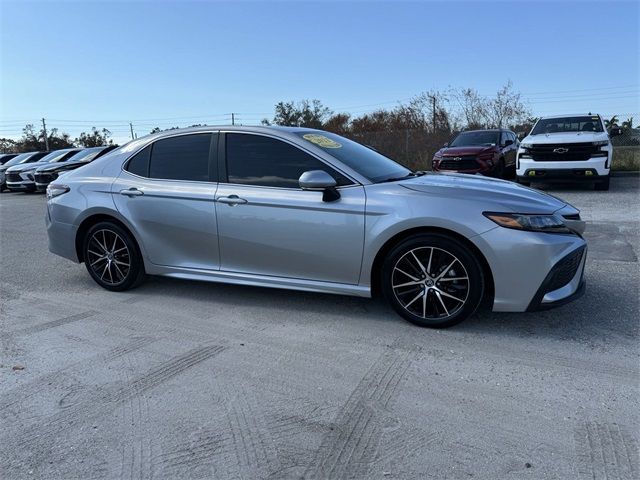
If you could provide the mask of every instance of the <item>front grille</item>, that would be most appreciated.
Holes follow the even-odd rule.
[[[22,180],[20,174],[16,173],[7,173],[6,176],[6,181],[9,182],[21,182]]]
[[[480,168],[476,160],[476,157],[472,155],[466,155],[468,156],[445,157],[441,160],[439,165],[439,169],[444,170],[474,170]]]
[[[532,157],[534,161],[578,161],[589,160],[594,153],[600,153],[599,146],[595,146],[591,143],[569,143],[565,144],[536,144],[526,150]]]
[[[556,290],[568,284],[574,277],[579,267],[584,253],[584,249],[578,249],[565,257],[554,266],[551,279],[550,278],[546,288],[546,293]]]
[[[39,173],[35,175],[35,181],[38,183],[47,183],[52,182],[53,178],[52,174],[44,173]]]

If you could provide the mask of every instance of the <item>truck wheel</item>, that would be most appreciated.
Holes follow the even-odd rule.
[[[531,185],[531,182],[525,180],[519,179],[521,178],[516,178],[516,182],[521,185],[528,187]]]
[[[598,191],[608,191],[610,186],[610,177],[611,176],[607,175],[604,180],[595,184],[595,190]]]

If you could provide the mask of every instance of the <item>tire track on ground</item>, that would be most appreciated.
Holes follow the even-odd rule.
[[[15,336],[29,335],[53,328],[83,320],[98,314],[99,312],[92,310],[87,310],[79,313],[36,325],[16,330],[17,331],[10,332],[10,335]]]
[[[375,459],[383,430],[384,419],[389,416],[388,409],[400,383],[409,367],[408,352],[390,348],[382,354],[359,383],[336,418],[335,429],[325,435],[313,461],[305,473],[304,478],[316,478],[320,479],[354,477],[366,477],[369,466]]]
[[[266,424],[265,417],[256,404],[254,397],[241,390],[228,403],[228,418],[232,442],[235,454],[235,462],[241,478],[266,478],[272,473],[277,471],[281,468],[276,447]]]
[[[638,443],[630,433],[623,427],[615,423],[587,422],[575,430],[574,438],[578,462],[578,473],[580,477],[585,479],[630,480],[640,478]]]
[[[0,412],[17,403],[20,403],[46,389],[48,385],[61,383],[67,375],[69,371],[79,372],[86,371],[100,365],[107,363],[144,347],[156,341],[153,337],[135,337],[130,341],[122,345],[117,346],[99,354],[70,364],[62,368],[40,376],[27,383],[0,395]]]
[[[11,436],[13,456],[2,464],[6,467],[11,466],[18,468],[24,464],[26,455],[30,465],[36,465],[46,460],[56,445],[55,439],[59,439],[69,430],[99,418],[113,411],[123,402],[155,388],[192,367],[214,357],[226,349],[218,344],[196,348],[173,358],[151,369],[144,374],[129,382],[99,391],[94,395],[90,395],[83,401],[73,405],[44,420],[39,425],[34,425],[26,429],[20,429]]]

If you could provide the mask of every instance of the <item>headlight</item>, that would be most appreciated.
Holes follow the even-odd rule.
[[[609,142],[606,140],[601,140],[603,141],[599,141],[593,142],[594,147],[595,146],[608,146]]]
[[[51,199],[61,195],[68,192],[71,189],[66,185],[50,183],[47,187],[46,192],[47,199]]]
[[[562,217],[554,214],[550,215],[545,215],[533,214],[535,215],[505,213],[483,212],[485,216],[502,227],[519,230],[552,233],[572,233],[572,231],[566,226]]]
[[[520,143],[520,147],[524,149],[526,149],[533,148],[533,144],[531,143]]]

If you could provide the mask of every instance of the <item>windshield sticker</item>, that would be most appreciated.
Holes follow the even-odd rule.
[[[304,139],[317,145],[323,148],[341,148],[342,146],[341,144],[325,136],[317,134],[306,134],[302,136]]]

